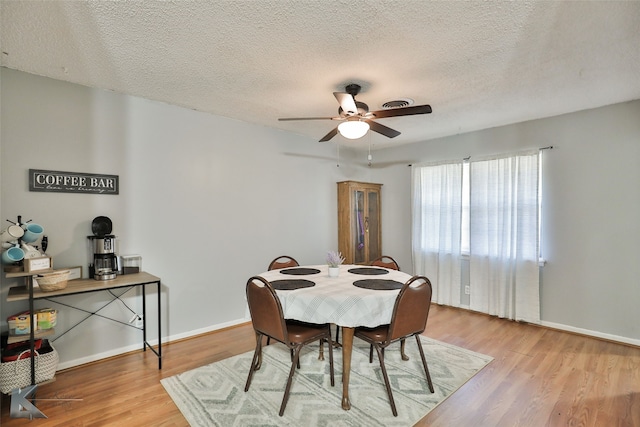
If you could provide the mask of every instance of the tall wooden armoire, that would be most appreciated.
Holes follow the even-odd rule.
[[[381,184],[368,183],[352,181],[338,182],[338,236],[339,250],[345,258],[345,264],[368,264],[382,255],[381,244]]]

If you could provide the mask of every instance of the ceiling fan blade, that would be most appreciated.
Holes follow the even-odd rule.
[[[324,142],[328,141],[338,134],[338,128],[336,127],[321,139],[320,138],[319,142]]]
[[[333,93],[340,105],[344,113],[348,115],[353,115],[358,113],[358,109],[354,98],[351,94],[347,93],[337,92]]]
[[[336,118],[332,117],[308,117],[304,118],[278,118],[279,121],[290,121],[309,120],[333,120]]]
[[[397,108],[385,110],[380,110],[371,112],[375,115],[375,118],[381,118],[401,116],[412,115],[424,114],[428,114],[432,112],[430,105],[420,105],[418,106],[413,106]]]
[[[372,120],[365,119],[363,121],[369,124],[371,130],[381,134],[390,138],[394,138],[402,133],[376,122]]]

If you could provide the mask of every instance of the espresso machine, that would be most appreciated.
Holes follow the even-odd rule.
[[[93,252],[93,263],[89,265],[89,276],[97,280],[106,280],[115,279],[119,270],[119,259],[116,253],[116,236],[111,234],[112,226],[110,219],[106,217],[96,217],[92,223],[92,230],[94,234],[91,236],[87,236],[90,241]]]

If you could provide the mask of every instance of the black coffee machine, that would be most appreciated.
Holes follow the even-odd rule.
[[[116,236],[111,234],[112,228],[112,224],[110,219],[103,216],[95,218],[92,223],[93,236],[87,236],[92,245],[93,255],[93,264],[89,264],[89,276],[97,280],[106,280],[115,279],[119,270],[118,257],[116,253]]]

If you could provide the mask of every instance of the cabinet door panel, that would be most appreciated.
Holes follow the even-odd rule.
[[[368,257],[367,261],[371,261],[381,256],[380,232],[379,234],[381,223],[380,225],[379,192],[377,191],[367,191],[367,208],[366,229],[368,253]]]
[[[367,235],[366,228],[365,194],[365,192],[360,190],[354,190],[354,207],[353,218],[355,219],[354,224],[354,263],[362,263],[366,261],[366,239]]]

